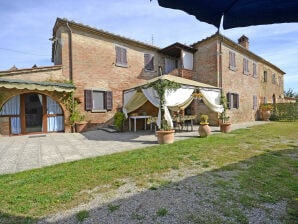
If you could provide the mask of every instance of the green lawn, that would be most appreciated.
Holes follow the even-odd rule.
[[[298,142],[298,122],[272,122],[270,124],[237,130],[227,134],[221,133],[204,138],[193,138],[176,142],[170,145],[160,145],[152,147],[68,163],[10,175],[0,175],[0,223],[31,223],[41,217],[63,209],[67,209],[89,200],[93,196],[87,190],[98,189],[97,193],[105,192],[117,188],[125,183],[123,179],[130,178],[142,187],[152,187],[152,179],[156,179],[158,175],[174,170],[185,169],[197,170],[198,174],[213,170],[213,172],[231,170],[237,171],[237,175],[229,182],[218,177],[218,186],[223,193],[218,200],[224,201],[228,197],[246,207],[251,207],[263,202],[275,202],[283,200],[287,202],[287,215],[286,220],[293,224],[298,217]],[[235,216],[241,222],[247,221],[241,212],[235,208],[222,212],[228,216]],[[233,189],[237,183],[237,198]]]

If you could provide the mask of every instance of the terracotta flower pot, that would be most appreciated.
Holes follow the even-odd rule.
[[[271,111],[269,110],[262,110],[262,117],[264,121],[269,121],[269,119],[271,115]]]
[[[82,132],[84,132],[86,130],[88,122],[79,122],[75,123],[75,131],[79,133]]]
[[[211,129],[209,125],[207,124],[200,124],[198,131],[198,132],[201,138],[202,137],[206,137],[210,135],[211,131]]]
[[[220,131],[224,133],[227,133],[231,131],[231,123],[221,123],[220,126]]]
[[[161,144],[170,144],[174,142],[174,136],[175,130],[171,130],[167,131],[163,130],[158,130],[160,131],[156,131],[157,139],[158,143]]]

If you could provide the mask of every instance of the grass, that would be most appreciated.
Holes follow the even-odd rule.
[[[167,209],[162,207],[163,208],[159,208],[156,213],[158,217],[159,216],[162,217],[162,216],[166,216],[168,214],[168,210]]]
[[[85,219],[89,217],[89,212],[85,210],[81,210],[83,211],[79,211],[76,215],[77,220],[80,222],[81,222]]]
[[[0,222],[15,223],[13,222],[31,223],[43,216],[78,205],[91,199],[93,193],[107,192],[111,189],[116,189],[125,183],[125,179],[130,178],[140,186],[150,188],[150,180],[154,180],[161,174],[174,170],[185,169],[197,169],[198,173],[202,173],[206,170],[235,171],[240,173],[230,181],[237,183],[237,187],[217,176],[217,180],[220,196],[223,201],[233,197],[233,191],[237,190],[239,196],[233,199],[239,204],[248,208],[258,203],[273,202],[284,200],[288,202],[287,211],[287,218],[291,221],[298,217],[296,210],[298,192],[297,185],[298,179],[297,175],[298,171],[297,156],[298,122],[273,122],[267,125],[257,126],[247,129],[240,129],[227,134],[218,134],[203,138],[193,138],[176,142],[170,145],[159,145],[142,149],[57,165],[40,169],[7,175],[0,175]],[[245,220],[238,208],[232,208],[237,220]],[[167,182],[160,180],[160,184],[168,186]],[[231,215],[228,211],[224,212],[229,216]],[[244,163],[248,168],[243,168]]]

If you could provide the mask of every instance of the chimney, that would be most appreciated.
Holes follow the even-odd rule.
[[[238,40],[238,44],[247,49],[249,49],[249,41],[248,37],[247,37],[244,35],[242,35]]]

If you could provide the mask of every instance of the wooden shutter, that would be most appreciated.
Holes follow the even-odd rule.
[[[127,52],[126,48],[124,48],[119,46],[115,46],[116,52],[116,64],[118,65],[122,65],[126,66],[127,64]]]
[[[85,110],[87,111],[91,111],[93,108],[92,91],[92,90],[86,90],[84,91],[85,105]]]
[[[229,54],[229,65],[230,69],[234,70],[236,68],[235,53],[235,52],[230,51]]]
[[[227,94],[227,108],[230,109],[231,109],[233,104],[232,99],[232,95],[229,91]]]
[[[267,71],[264,71],[264,77],[263,75],[264,79],[264,82],[267,82]]]
[[[246,75],[250,74],[249,73],[249,69],[248,64],[249,62],[247,58],[244,58],[243,61],[243,73]]]
[[[232,68],[232,52],[229,52],[229,67]]]
[[[256,110],[257,108],[257,96],[253,96],[253,110]]]
[[[257,77],[257,67],[256,63],[253,63],[253,77]]]
[[[116,54],[116,64],[120,64],[121,62],[121,48],[117,46],[115,46]]]
[[[113,108],[113,96],[112,91],[109,91],[105,92],[105,109],[109,111],[111,111]]]
[[[121,48],[121,60],[123,65],[127,65],[127,50],[125,48]]]
[[[235,94],[236,98],[235,96],[236,100],[235,98],[236,102],[236,105],[235,106],[238,110],[240,101],[239,97],[239,94]]]

